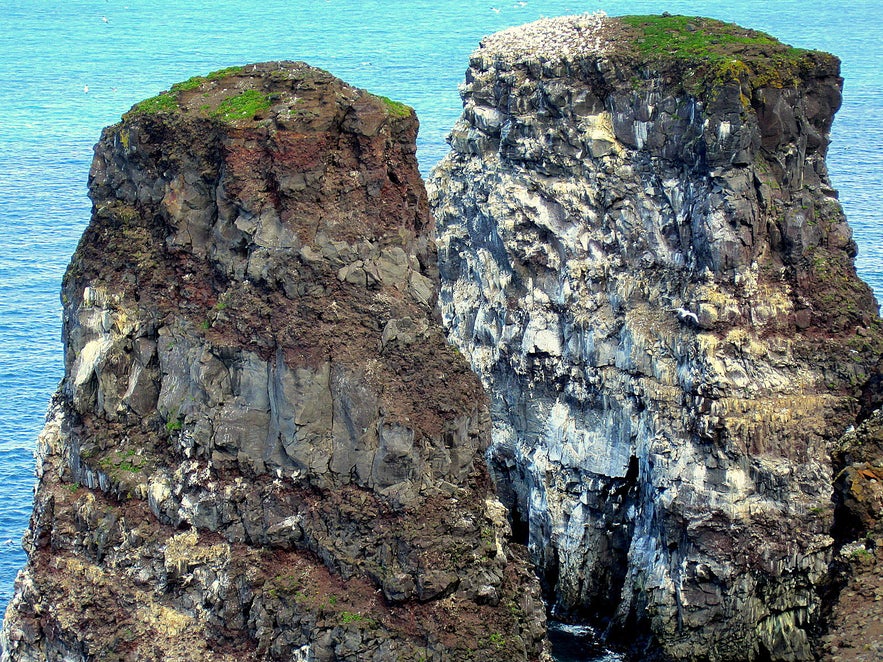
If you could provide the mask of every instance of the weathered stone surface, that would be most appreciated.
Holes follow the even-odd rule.
[[[825,659],[848,661],[872,661],[883,656],[883,522],[883,411],[877,410],[859,425],[849,430],[838,443],[834,451],[835,483],[835,535],[837,543],[830,604],[827,610],[828,632],[823,639],[823,652]]]
[[[494,435],[489,457],[497,485],[560,613],[593,620],[643,653],[698,660],[811,660],[832,548],[832,469],[829,447],[854,420],[882,347],[875,299],[853,271],[854,246],[824,162],[831,122],[840,102],[839,62],[828,54],[792,50],[764,35],[717,22],[683,17],[613,18],[596,15],[546,20],[488,37],[473,55],[462,91],[465,111],[450,134],[451,152],[431,176],[430,197],[439,228],[440,302],[445,323],[491,394]],[[853,509],[860,519],[877,503],[872,498]]]
[[[395,660],[544,659],[544,608],[524,551],[513,545],[481,456],[489,442],[488,402],[464,359],[448,345],[433,312],[437,283],[431,220],[415,157],[416,118],[409,108],[348,86],[330,75],[301,63],[266,63],[195,78],[135,107],[100,137],[90,177],[93,218],[70,264],[63,286],[66,373],[41,440],[40,481],[26,546],[29,557],[2,628],[3,660]]]

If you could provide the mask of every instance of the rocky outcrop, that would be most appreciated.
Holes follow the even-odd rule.
[[[495,498],[482,457],[490,439],[487,400],[465,360],[447,343],[435,316],[437,269],[429,212],[415,157],[416,117],[408,107],[359,90],[305,64],[281,62],[235,68],[191,79],[136,107],[101,135],[89,179],[94,216],[71,262],[63,284],[66,373],[40,440],[39,481],[26,548],[29,556],[2,628],[3,660],[536,660],[544,657],[544,607],[524,551],[512,543],[504,509]]]
[[[811,660],[832,551],[832,444],[856,418],[865,384],[882,349],[874,296],[853,272],[854,243],[824,166],[829,130],[841,97],[839,62],[832,55],[790,48],[761,33],[718,22],[678,16],[613,18],[588,15],[542,21],[491,36],[473,53],[462,92],[465,110],[450,135],[452,151],[433,173],[429,196],[438,222],[442,313],[447,328],[490,392],[494,434],[488,458],[517,535],[527,542],[560,616],[589,619],[650,657],[722,660]]]
[[[859,425],[849,430],[837,444],[833,455],[835,472],[835,537],[837,544],[832,585],[836,591],[827,610],[827,633],[823,639],[825,658],[843,662],[849,660],[869,662],[883,657],[883,518],[883,410],[877,410]]]

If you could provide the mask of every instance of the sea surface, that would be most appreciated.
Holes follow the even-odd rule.
[[[93,146],[104,126],[114,123],[134,103],[191,76],[228,66],[268,60],[303,60],[326,69],[350,83],[414,106],[422,123],[417,153],[424,175],[447,151],[445,136],[462,108],[457,91],[471,52],[485,34],[543,17],[602,10],[611,15],[663,12],[706,15],[766,31],[794,46],[827,50],[842,58],[845,81],[844,103],[834,126],[828,166],[860,248],[858,270],[880,296],[883,292],[883,224],[878,223],[883,165],[883,25],[880,0],[813,2],[790,0],[579,2],[572,0],[397,0],[219,0],[191,3],[166,0],[0,0],[0,315],[0,608],[11,598],[15,573],[26,561],[19,542],[29,517],[34,480],[32,451],[50,397],[63,373],[58,283],[90,215],[86,184]],[[580,653],[572,645],[561,659],[578,660]]]

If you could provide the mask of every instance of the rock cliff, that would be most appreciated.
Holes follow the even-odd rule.
[[[522,547],[512,545],[505,510],[495,498],[482,455],[491,438],[487,399],[465,360],[447,343],[434,313],[438,282],[432,224],[415,157],[416,117],[410,108],[345,84],[328,74],[300,63],[281,62],[235,68],[192,79],[138,105],[100,136],[90,176],[93,216],[66,274],[62,289],[66,372],[40,439],[35,506],[25,545],[30,560],[18,579],[2,632],[3,660],[535,660],[544,658],[544,604]]]
[[[650,657],[722,660],[811,660],[833,551],[832,445],[856,419],[883,343],[875,299],[854,272],[855,245],[824,166],[829,130],[842,95],[838,59],[828,54],[789,48],[765,34],[710,20],[675,16],[613,18],[585,15],[542,21],[491,36],[473,53],[462,90],[464,112],[450,134],[451,152],[432,174],[429,198],[438,222],[442,312],[445,325],[490,392],[494,435],[487,457],[517,537],[527,542],[556,611],[563,618],[589,619]]]
[[[835,557],[833,586],[837,593],[831,596],[827,617],[828,633],[823,637],[825,660],[873,662],[883,657],[883,541],[883,410],[878,409],[870,414],[861,424],[847,431],[834,449],[835,489],[835,537],[839,544]]]

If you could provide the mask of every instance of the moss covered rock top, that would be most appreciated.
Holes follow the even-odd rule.
[[[710,90],[735,79],[749,84],[751,88],[771,87],[779,88],[797,85],[804,76],[810,74],[838,74],[840,61],[832,54],[792,47],[763,32],[708,18],[666,15],[656,16],[621,16],[616,20],[622,28],[612,43],[613,51],[625,54],[647,65],[666,61],[688,68],[684,86]]]
[[[763,32],[708,18],[664,14],[610,17],[599,13],[545,19],[499,32],[484,39],[473,57],[503,67],[537,64],[554,67],[578,65],[583,61],[603,58],[634,74],[649,77],[676,71],[685,89],[699,97],[733,80],[738,80],[752,88],[794,86],[806,75],[836,75],[839,71],[839,59],[827,53],[794,48]]]
[[[178,113],[207,118],[231,124],[265,123],[280,118],[284,121],[308,120],[316,116],[316,109],[312,107],[320,95],[326,97],[323,103],[331,103],[338,97],[348,103],[356,101],[362,106],[373,106],[371,110],[390,119],[411,118],[414,110],[405,105],[345,84],[324,71],[299,62],[280,61],[230,67],[201,76],[196,76],[174,85],[170,89],[137,104],[125,115],[124,120],[147,114]]]

